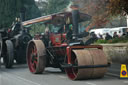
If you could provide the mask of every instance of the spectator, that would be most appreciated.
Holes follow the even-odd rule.
[[[113,38],[118,38],[119,36],[118,37],[117,32],[114,32]]]
[[[111,37],[113,36],[109,35],[109,33],[106,33],[106,35],[105,40],[109,40],[113,38]]]
[[[87,36],[84,38],[83,39],[84,45],[89,45],[93,43],[98,39],[95,33],[93,32],[91,32],[89,36]]]
[[[95,33],[93,31],[90,35],[92,36],[94,40],[97,40],[98,39]]]
[[[103,36],[99,33],[97,37],[99,39],[103,39]]]
[[[126,36],[128,36],[128,27],[126,31]]]

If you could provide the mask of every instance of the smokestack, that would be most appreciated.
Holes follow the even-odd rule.
[[[71,6],[72,12],[72,19],[73,31],[73,38],[75,38],[76,40],[78,33],[78,29],[79,17],[80,19],[78,7],[77,5],[73,5]]]
[[[26,8],[24,7],[23,6],[20,10],[20,16],[21,22],[25,21],[25,16]]]

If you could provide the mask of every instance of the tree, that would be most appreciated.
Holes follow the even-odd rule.
[[[71,0],[47,0],[48,2],[46,13],[49,14],[51,14],[59,12],[64,10],[64,8],[66,8],[70,1]]]
[[[81,11],[88,14],[92,16],[91,24],[86,27],[87,32],[90,28],[95,28],[93,27],[98,28],[100,28],[105,26],[109,21],[110,15],[108,13],[108,7],[107,9],[108,4],[107,0],[76,0],[72,1],[75,2],[73,3],[79,5],[80,9],[80,11]]]
[[[36,0],[36,5],[37,5],[40,11],[42,16],[46,15],[47,13],[46,14],[48,3],[49,2],[42,0],[38,0],[37,2]]]
[[[46,15],[55,13],[63,11],[69,4],[70,2],[70,0],[39,0],[37,1],[36,2],[36,3],[41,12],[42,15]]]
[[[108,0],[109,2],[108,9],[109,7],[109,13],[111,13],[113,15],[124,14],[124,13],[128,14],[128,0]]]
[[[17,17],[21,17],[19,16],[20,14],[20,12],[22,8],[25,8],[26,10],[26,19],[29,19],[34,18],[40,16],[40,14],[39,10],[35,4],[35,1],[33,0],[0,0],[0,30],[2,28],[6,28],[10,26],[11,25],[14,20],[15,22],[15,18]]]

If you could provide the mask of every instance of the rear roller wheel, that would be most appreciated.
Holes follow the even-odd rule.
[[[1,66],[1,59],[2,47],[2,37],[0,32],[0,68]]]
[[[71,56],[71,61],[70,63],[77,66],[92,65],[106,65],[107,63],[107,59],[102,50],[98,49],[91,49],[87,50],[87,49],[85,50],[81,50],[81,49],[79,50],[73,50]],[[86,79],[93,78],[98,78],[103,77],[107,70],[106,67],[102,67],[100,68],[84,68],[80,69],[76,68],[69,68],[65,69],[66,72],[69,78],[72,80]]]
[[[1,32],[0,35],[0,58],[1,56],[2,50],[2,46],[3,42]]]
[[[13,52],[14,54],[13,49],[13,44],[10,40],[6,40],[6,52],[4,56],[4,63],[6,68],[11,68],[14,62],[14,56]]]
[[[42,73],[43,72],[46,64],[46,52],[44,44],[41,40],[32,40],[34,41],[30,41],[27,48],[27,61],[30,72],[35,73],[33,74]]]

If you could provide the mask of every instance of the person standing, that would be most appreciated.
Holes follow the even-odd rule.
[[[106,33],[106,35],[105,40],[109,40],[113,38],[111,37],[113,36],[109,35],[109,33]]]
[[[117,32],[114,32],[113,38],[118,38],[119,36],[118,37]]]

